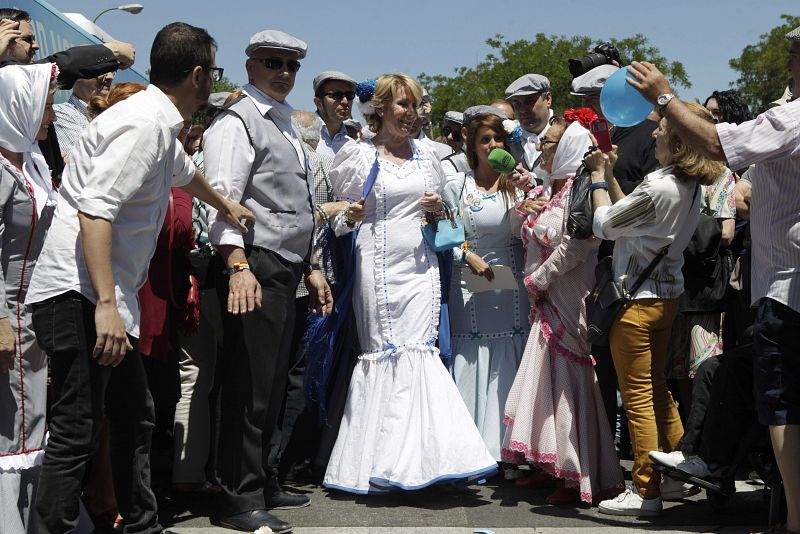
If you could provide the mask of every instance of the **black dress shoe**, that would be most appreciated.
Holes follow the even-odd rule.
[[[223,517],[218,520],[218,525],[228,528],[243,531],[254,532],[264,526],[269,527],[275,534],[282,534],[291,532],[293,527],[289,524],[279,519],[266,511],[261,509],[243,512]]]
[[[265,508],[269,510],[282,510],[302,508],[310,505],[310,500],[308,496],[287,493],[279,490],[271,495],[265,503]]]

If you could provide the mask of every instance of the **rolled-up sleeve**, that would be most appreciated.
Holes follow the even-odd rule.
[[[245,126],[239,118],[228,113],[217,118],[204,136],[203,144],[205,175],[210,185],[224,197],[235,202],[241,201],[255,160],[255,152],[251,145]],[[244,248],[243,236],[240,231],[231,225],[213,208],[209,206],[208,212],[209,230],[209,241],[215,245],[230,245]]]
[[[773,108],[760,115],[755,119],[738,125],[723,123],[716,126],[719,139],[729,167],[733,169],[741,169],[756,163],[771,159],[777,159],[797,154],[800,149],[800,100],[785,105]]]
[[[656,207],[652,198],[641,186],[632,193],[611,206],[602,206],[595,209],[593,220],[593,234],[601,239],[616,240],[622,237],[627,237],[639,235],[643,235],[641,228],[656,222]]]
[[[153,122],[143,121],[134,124],[125,124],[103,136],[103,140],[91,158],[91,168],[84,187],[76,198],[77,209],[82,213],[114,222],[122,205],[138,191],[149,176],[148,170],[156,167],[163,153],[160,127]]]

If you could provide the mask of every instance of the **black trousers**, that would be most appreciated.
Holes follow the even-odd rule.
[[[52,534],[72,531],[78,523],[79,500],[88,462],[97,450],[104,411],[110,422],[111,465],[115,492],[120,514],[125,518],[126,532],[156,533],[163,531],[157,517],[157,502],[150,486],[150,464],[149,455],[154,423],[154,409],[136,339],[129,338],[134,347],[116,368],[101,366],[93,359],[92,352],[96,339],[94,318],[95,306],[77,292],[69,292],[35,305],[32,320],[38,343],[49,356],[53,398],[50,412],[49,429],[50,433],[42,466],[32,523],[34,532]]]
[[[675,448],[688,456],[697,455],[700,448],[704,425],[710,402],[714,378],[720,364],[720,357],[709,357],[698,368],[692,384],[692,392],[691,407],[684,426],[684,434]]]
[[[219,368],[221,384],[220,399],[220,425],[217,464],[217,478],[225,493],[227,513],[231,514],[263,508],[266,499],[279,489],[276,473],[269,463],[271,437],[281,411],[291,358],[290,347],[294,324],[295,304],[294,294],[302,272],[301,264],[290,263],[272,251],[254,247],[247,252],[249,266],[262,288],[262,307],[246,314],[235,316],[226,313],[224,319],[224,356]],[[219,286],[227,296],[227,281]]]

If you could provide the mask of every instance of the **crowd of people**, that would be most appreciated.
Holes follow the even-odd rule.
[[[115,71],[133,65],[136,53],[128,43],[76,47],[36,61],[38,46],[27,12],[0,8],[0,303],[0,532],[63,533],[76,529],[82,500],[98,531],[162,532],[153,478],[168,479],[172,493],[217,499],[222,511],[214,523],[236,530],[290,532],[293,527],[270,512],[310,505],[308,496],[285,489],[286,480],[310,481],[334,491],[362,494],[413,491],[439,484],[471,485],[495,476],[523,488],[551,488],[548,504],[595,506],[604,514],[647,517],[662,514],[663,501],[688,497],[702,488],[727,495],[744,456],[769,435],[768,460],[753,467],[785,501],[785,517],[774,518],[774,532],[800,532],[800,350],[792,329],[800,324],[799,255],[800,104],[788,97],[754,119],[735,90],[716,91],[702,104],[680,101],[655,65],[635,61],[625,68],[611,45],[599,46],[570,84],[583,107],[553,112],[559,93],[544,73],[521,73],[496,100],[445,113],[438,133],[431,129],[431,96],[406,74],[384,74],[360,83],[338,70],[323,71],[313,78],[314,112],[297,110],[287,102],[309,45],[277,29],[253,34],[243,51],[248,83],[232,93],[211,93],[224,70],[216,65],[217,43],[206,30],[183,23],[168,24],[156,34],[150,54],[150,85],[113,82]],[[599,98],[605,83],[620,67],[628,70],[628,83],[655,106],[649,116],[631,127],[608,122]],[[588,305],[605,275],[624,300],[603,341],[592,334]],[[791,78],[800,84],[800,27],[787,35]],[[584,193],[590,211],[589,236],[576,233],[571,221]],[[620,455],[634,460],[627,487]],[[58,89],[72,91],[65,103],[53,104]],[[167,464],[150,462],[160,450],[170,454]],[[355,103],[365,123],[352,118]]]

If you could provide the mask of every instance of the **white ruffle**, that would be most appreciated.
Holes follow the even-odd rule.
[[[30,451],[0,456],[0,473],[7,473],[23,471],[41,464],[44,456],[44,448]]]

